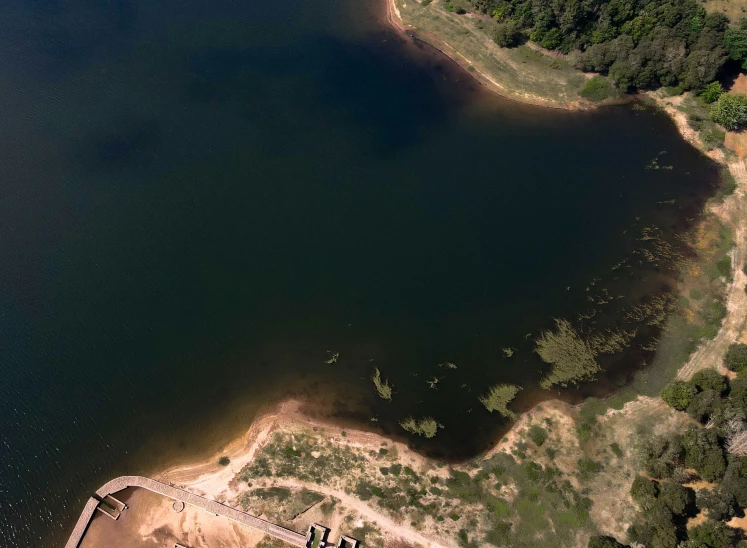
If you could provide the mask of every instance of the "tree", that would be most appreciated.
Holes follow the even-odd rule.
[[[722,95],[724,91],[722,86],[719,82],[715,81],[707,85],[701,94],[701,96],[706,103],[709,104],[714,103]]]
[[[680,484],[669,481],[664,481],[659,484],[658,489],[659,489],[658,500],[664,503],[671,511],[675,515],[683,515],[688,506],[693,502],[693,491],[684,487]]]
[[[680,411],[684,411],[690,404],[693,398],[697,393],[697,388],[691,382],[679,381],[674,381],[665,387],[661,392],[661,396],[664,401],[673,408]]]
[[[709,390],[714,390],[720,395],[727,389],[727,379],[712,368],[707,368],[699,371],[692,377],[691,382],[701,391]]]
[[[633,499],[643,511],[649,511],[655,504],[658,492],[657,488],[655,483],[639,475],[637,475],[633,482],[630,493]]]
[[[689,427],[683,437],[683,446],[685,450],[685,465],[696,470],[703,479],[711,482],[721,480],[726,470],[726,462],[717,432],[713,429]]]
[[[745,30],[747,21],[743,18],[740,25],[740,28],[730,28],[725,31],[724,42],[730,58],[740,63],[743,69],[747,69],[747,30]]]
[[[711,117],[713,121],[723,126],[729,130],[736,130],[743,126],[747,121],[747,96],[743,94],[724,94],[711,106]]]
[[[731,457],[729,461],[727,469],[720,487],[733,495],[738,505],[742,508],[747,507],[747,457]]]
[[[596,535],[591,537],[588,542],[587,548],[626,548],[626,546],[620,543],[613,537],[607,536]]]
[[[725,367],[732,371],[739,373],[747,370],[747,344],[733,343],[729,347],[724,357],[724,363]]]
[[[732,544],[736,536],[734,530],[722,523],[711,520],[709,520],[701,524],[690,529],[688,533],[688,538],[696,543],[697,546],[705,548],[729,548]]]
[[[695,420],[700,422],[705,423],[720,410],[721,404],[721,399],[719,395],[715,390],[707,389],[694,397],[687,409],[688,415]]]
[[[736,515],[737,506],[735,498],[733,494],[720,488],[716,488],[712,490],[706,489],[702,489],[697,492],[696,499],[696,504],[699,509],[705,511],[709,519],[717,521],[728,519]]]

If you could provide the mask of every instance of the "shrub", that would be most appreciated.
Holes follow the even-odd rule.
[[[590,479],[594,475],[600,472],[603,468],[602,464],[598,462],[591,459],[586,458],[582,458],[577,460],[577,465],[580,475],[582,479]]]
[[[543,428],[534,424],[529,431],[529,436],[532,441],[538,446],[540,446],[547,440],[548,436],[547,431]]]
[[[657,478],[665,478],[672,477],[675,470],[674,463],[678,463],[682,460],[684,453],[680,436],[674,436],[670,437],[657,437],[644,442],[642,448],[643,465],[647,473],[651,476]]]
[[[684,411],[689,406],[697,392],[696,388],[691,382],[675,381],[665,387],[661,392],[661,396],[664,401],[673,408],[680,411]]]
[[[730,256],[726,255],[716,263],[716,268],[720,276],[725,277],[723,278],[731,279],[731,260]]]
[[[600,75],[596,75],[587,81],[584,87],[580,92],[581,96],[591,101],[600,101],[610,97],[613,91],[612,86],[608,79]]]
[[[666,86],[665,89],[666,94],[671,97],[672,96],[678,96],[683,94],[684,92],[683,88],[679,86]]]
[[[693,502],[693,494],[692,490],[686,488],[679,484],[670,481],[660,482],[658,488],[659,490],[658,499],[668,507],[674,515],[683,515],[688,506]]]
[[[690,382],[702,391],[710,389],[716,391],[720,396],[727,388],[726,378],[715,370],[710,368],[709,368],[698,371],[692,378]]]
[[[229,463],[230,465],[230,458],[226,456],[223,456],[219,458],[218,463],[221,466],[228,466]]]
[[[711,119],[715,122],[730,130],[737,130],[747,122],[747,96],[740,94],[722,94],[719,98],[711,107]]]
[[[623,452],[622,450],[617,443],[612,443],[610,446],[610,450],[619,458],[623,458]]]
[[[729,369],[738,373],[747,370],[747,344],[735,343],[730,345],[724,357],[724,365]]]
[[[704,101],[709,104],[716,102],[723,93],[724,91],[722,85],[718,82],[712,82],[706,86],[701,94],[700,94]]]
[[[688,535],[689,540],[693,541],[697,547],[716,548],[729,548],[732,544],[735,538],[735,531],[729,527],[722,523],[711,520],[707,521],[689,530]]]
[[[521,37],[521,33],[518,24],[512,20],[507,20],[509,21],[499,23],[496,27],[493,34],[493,39],[496,44],[502,47],[508,48],[517,46],[519,44]]]
[[[651,509],[655,503],[658,492],[655,483],[641,476],[636,476],[633,482],[630,493],[632,498],[642,510],[647,511]]]

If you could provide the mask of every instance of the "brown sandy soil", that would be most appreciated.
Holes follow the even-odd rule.
[[[236,507],[242,506],[251,513],[264,516],[261,503],[248,508],[239,501],[250,489],[289,488],[296,494],[302,489],[320,493],[323,498],[281,524],[301,532],[314,520],[332,526],[334,538],[340,527],[349,535],[355,526],[371,527],[382,544],[393,545],[399,542],[432,547],[455,547],[454,536],[442,528],[447,524],[420,523],[416,527],[367,501],[360,500],[344,486],[348,478],[321,486],[291,477],[258,478],[247,484],[236,479],[233,470],[261,454],[263,447],[276,431],[292,435],[313,430],[330,446],[362,449],[358,454],[372,454],[385,446],[401,465],[445,478],[449,476],[448,467],[439,467],[432,461],[408,449],[404,444],[391,441],[376,434],[347,429],[345,437],[338,426],[319,420],[311,420],[302,414],[300,401],[287,401],[274,412],[265,414],[251,430],[233,454],[236,468],[229,469],[215,465],[215,460],[168,471],[159,478],[205,496],[224,500]],[[655,435],[680,429],[691,420],[686,415],[674,412],[659,399],[640,398],[617,411],[612,409],[600,418],[592,440],[582,444],[578,438],[577,409],[565,403],[553,400],[542,403],[521,417],[501,442],[485,455],[484,460],[499,451],[510,453],[526,440],[528,428],[534,424],[552,424],[545,446],[526,449],[526,461],[557,467],[576,489],[588,489],[588,495],[593,501],[591,517],[601,532],[622,538],[638,513],[628,493],[637,470],[632,450],[639,438],[641,425],[647,425]],[[577,474],[577,459],[590,456],[604,463],[604,469],[592,482],[581,484]],[[613,442],[625,451],[621,459],[608,449]],[[334,510],[323,514],[321,507],[334,500]],[[547,447],[555,448],[556,456],[550,458],[545,451]],[[369,465],[376,471],[379,465],[374,459]],[[585,538],[579,538],[579,545],[585,545]],[[509,499],[512,495],[508,492],[502,494]]]
[[[245,528],[224,518],[215,516],[196,508],[188,506],[178,513],[172,507],[173,500],[145,490],[133,488],[118,493],[118,498],[130,506],[116,521],[100,513],[95,516],[81,544],[81,548],[172,548],[176,542],[190,548],[216,547],[228,548],[251,547],[262,541],[265,535],[260,532]]]

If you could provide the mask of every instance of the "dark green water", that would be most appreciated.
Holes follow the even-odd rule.
[[[90,491],[114,475],[143,472],[195,456],[246,428],[258,406],[290,392],[334,402],[342,415],[367,422],[373,415],[384,432],[398,432],[397,421],[409,414],[435,416],[446,428],[425,450],[456,459],[480,451],[504,425],[481,408],[476,396],[494,382],[521,382],[524,403],[537,397],[536,382],[547,371],[524,336],[552,326],[552,317],[574,317],[593,308],[587,297],[603,286],[627,304],[667,288],[672,272],[639,265],[614,273],[609,268],[640,247],[641,228],[656,225],[671,239],[700,209],[716,181],[716,168],[679,139],[671,123],[658,113],[616,107],[592,113],[566,113],[526,107],[490,96],[447,60],[386,28],[382,6],[360,0],[148,3],[143,0],[22,0],[0,6],[0,174],[0,546],[61,546]],[[624,381],[640,354],[607,359],[601,384],[583,387],[583,394]],[[369,378],[375,366],[394,382],[397,393],[392,404],[375,399]],[[327,349],[341,353],[338,365],[323,364]],[[654,157],[673,170],[645,170]],[[518,348],[514,358],[504,359],[501,348]],[[456,371],[437,368],[445,360],[458,364]],[[436,391],[425,380],[442,376]],[[357,401],[357,415],[344,411]]]

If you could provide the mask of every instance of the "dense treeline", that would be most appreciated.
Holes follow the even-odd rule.
[[[660,395],[671,407],[685,412],[700,425],[694,423],[682,433],[643,439],[638,451],[643,474],[634,478],[630,493],[641,513],[639,519],[627,531],[628,538],[635,543],[650,548],[747,548],[744,531],[730,527],[727,523],[734,517],[743,517],[747,502],[747,345],[733,344],[724,358],[725,367],[737,373],[736,378],[729,379],[710,369],[700,371],[689,381],[674,381]],[[588,548],[625,548],[615,538],[597,536],[589,540]],[[698,515],[697,525],[687,523]],[[708,483],[694,483],[698,478]]]
[[[744,27],[729,29],[729,19],[721,14],[709,14],[694,0],[469,0],[476,9],[490,15],[499,22],[494,38],[502,46],[516,45],[524,36],[546,48],[572,54],[571,60],[579,69],[607,74],[620,90],[667,86],[698,91],[715,79],[718,72],[730,56],[737,61],[744,61],[747,50],[747,31]]]

